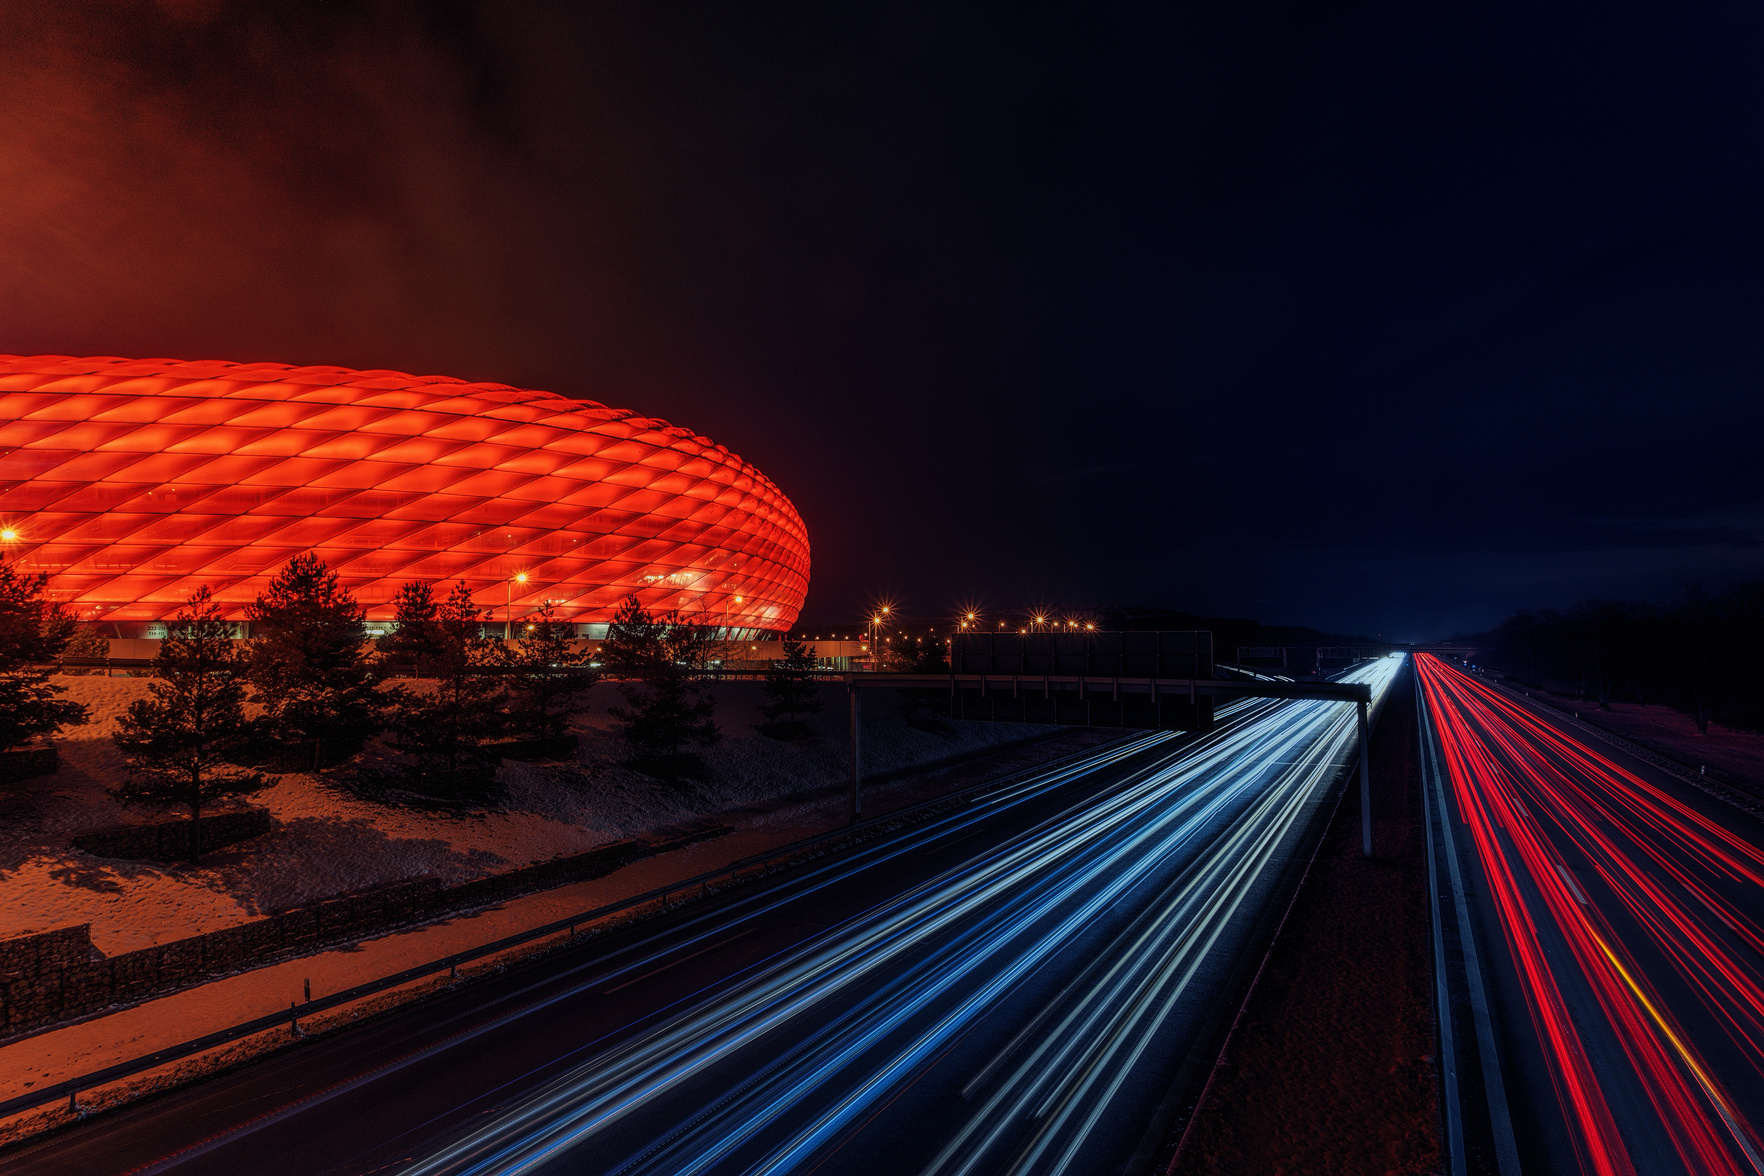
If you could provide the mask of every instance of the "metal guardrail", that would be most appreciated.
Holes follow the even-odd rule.
[[[298,1020],[382,992],[567,930],[573,943],[578,924],[590,923],[654,903],[665,903],[668,896],[708,887],[713,880],[733,877],[801,854],[815,848],[940,805],[984,795],[1034,773],[1054,771],[1097,750],[1091,747],[1048,763],[1025,768],[967,790],[960,790],[768,851],[625,899],[573,915],[322,997],[292,1006],[288,1012],[269,1014],[130,1060],[0,1102],[0,1119],[67,1097],[70,1110],[77,1110],[77,1094],[255,1034],[287,1025],[291,1035],[298,1034]]]
[[[1370,702],[1370,686],[1364,683],[1244,680],[1167,677],[1121,677],[1068,674],[966,674],[932,673],[922,674],[877,672],[832,674],[825,676],[855,686],[957,687],[978,685],[983,693],[992,688],[1059,690],[1075,689],[1080,693],[1100,691],[1237,698],[1244,697]]]
[[[1683,782],[1757,819],[1764,820],[1764,798],[1732,776],[1718,769],[1711,771],[1706,764],[1694,771],[1690,764],[1667,755],[1664,749],[1657,749],[1624,736],[1582,716],[1571,702],[1519,690],[1506,682],[1490,677],[1487,683],[1519,701],[1548,708],[1559,722],[1573,725],[1625,753],[1659,768]]]
[[[1347,701],[1370,701],[1370,688],[1360,683],[1146,677],[1118,677],[1066,674],[973,674],[836,671],[815,669],[805,675],[819,681],[860,686],[915,687],[919,688],[977,686],[984,692],[993,688],[1060,690],[1074,689],[1082,693],[1105,689],[1113,692],[1202,695],[1216,697],[1253,697]],[[156,661],[151,658],[67,658],[52,663],[57,668],[151,669]],[[710,680],[751,680],[765,677],[764,670],[701,670],[698,675]],[[518,673],[517,667],[483,667],[486,673]],[[389,665],[382,667],[395,672],[414,671],[415,666]],[[566,667],[567,672],[594,672],[585,667]]]
[[[1417,755],[1426,838],[1431,936],[1434,967],[1436,1032],[1441,1052],[1441,1108],[1446,1137],[1449,1176],[1461,1176],[1469,1171],[1463,1113],[1465,1092],[1459,1073],[1458,1032],[1453,1026],[1454,961],[1462,966],[1463,996],[1472,1016],[1469,1028],[1461,1030],[1466,1041],[1475,1042],[1494,1159],[1499,1176],[1517,1176],[1520,1169],[1484,973],[1477,950],[1470,905],[1474,883],[1466,880],[1476,866],[1474,857],[1466,864],[1458,854],[1437,737],[1417,670],[1415,688],[1417,715]],[[1456,931],[1456,951],[1448,952],[1445,936],[1447,905],[1445,890],[1448,878]],[[1442,858],[1447,878],[1439,877]]]

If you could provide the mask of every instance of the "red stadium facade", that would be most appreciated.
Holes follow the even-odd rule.
[[[597,630],[627,596],[740,634],[787,630],[800,613],[810,573],[807,529],[789,500],[756,469],[703,436],[631,413],[544,392],[388,371],[216,362],[0,356],[0,548],[24,570],[50,573],[50,597],[70,604],[84,621],[115,622],[117,636],[171,616],[195,588],[206,583],[237,618],[290,556],[311,550],[337,571],[377,621],[390,618],[392,596],[406,581],[464,582],[498,620],[551,600],[562,617]]]

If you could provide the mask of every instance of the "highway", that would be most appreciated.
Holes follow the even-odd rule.
[[[1231,703],[1210,735],[1151,734],[1125,739],[852,852],[685,907],[657,920],[130,1110],[3,1158],[7,1172],[350,1173],[904,1173],[1109,1172],[1123,1169],[1184,1060],[1203,1040],[1239,964],[1259,951],[1269,914],[1284,902],[1318,810],[1355,752],[1354,707],[1335,702]],[[1367,662],[1348,676],[1384,694],[1401,662]]]
[[[1451,1005],[1465,1124],[1453,1171],[1724,1176],[1764,1173],[1764,1150],[1755,1127],[1764,1111],[1764,845],[1758,823],[1687,784],[1603,745],[1591,746],[1544,708],[1424,653],[1416,658],[1425,706],[1430,795],[1450,825],[1434,824],[1443,881],[1452,867],[1444,842],[1455,846],[1482,992],[1468,995],[1474,962]]]

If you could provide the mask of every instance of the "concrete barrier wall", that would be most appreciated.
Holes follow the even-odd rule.
[[[130,638],[108,638],[108,656],[114,658],[149,659],[157,656],[161,643],[158,639]]]
[[[224,975],[247,970],[520,896],[609,874],[626,864],[732,831],[726,826],[711,824],[656,841],[627,840],[446,888],[427,878],[359,895],[344,897],[232,927],[107,958],[99,957],[90,944],[89,923],[0,942],[0,1038],[96,1013],[112,1005],[136,1002]]]

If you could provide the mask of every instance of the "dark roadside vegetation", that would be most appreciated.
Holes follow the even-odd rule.
[[[1608,709],[1614,701],[1667,705],[1691,717],[1705,735],[1711,720],[1736,730],[1764,731],[1764,602],[1764,581],[1752,581],[1714,595],[1693,588],[1671,603],[1608,599],[1586,600],[1565,610],[1534,610],[1517,613],[1492,632],[1469,638],[1479,647],[1478,660],[1534,688],[1572,696]]]
[[[1371,740],[1374,858],[1361,857],[1359,789],[1350,782],[1188,1123],[1167,1171],[1180,1176],[1244,1173],[1338,1176],[1431,1173],[1441,1170],[1424,849],[1413,671],[1405,671],[1385,705]]]

